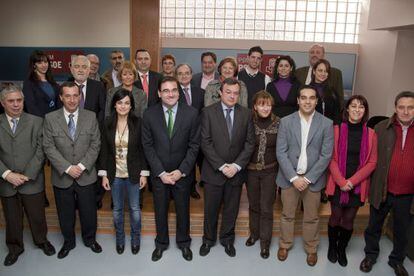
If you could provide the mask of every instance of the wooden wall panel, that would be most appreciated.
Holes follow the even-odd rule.
[[[142,48],[147,49],[152,57],[151,70],[158,71],[160,59],[160,1],[156,0],[130,0],[130,28],[131,32],[130,37],[131,37],[130,54],[132,62],[135,58],[135,51]]]

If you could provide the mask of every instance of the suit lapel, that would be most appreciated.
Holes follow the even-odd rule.
[[[92,85],[93,85],[91,81],[88,78],[86,85],[85,97],[84,108],[90,110],[94,110],[92,109],[91,109],[94,96],[92,91],[93,89]]]
[[[85,120],[83,120],[83,115],[82,117],[83,111],[82,109],[79,109],[78,114],[78,118],[76,123],[76,127],[74,140],[75,142],[78,138],[80,133],[80,130],[84,128]]]
[[[57,114],[57,122],[63,130],[67,136],[71,139],[72,139],[69,133],[68,126],[68,125],[65,118],[64,113],[63,107]]]
[[[18,121],[16,130],[14,134],[14,136],[16,136],[22,131],[26,128],[27,123],[27,119],[29,119],[24,115],[26,114],[22,113]]]
[[[317,112],[315,110],[315,113],[312,120],[308,135],[307,144],[308,145],[309,145],[314,136],[319,129],[320,131],[320,125],[322,121],[321,115]]]
[[[157,112],[158,114],[155,119],[158,121],[157,124],[158,126],[162,126],[162,131],[169,140],[168,130],[168,128],[167,126],[168,122],[166,121],[164,112],[163,108],[162,103],[158,103]]]
[[[0,120],[0,125],[9,135],[13,137],[14,135],[11,130],[10,124],[9,123],[5,114],[2,114],[0,118],[1,122]]]
[[[171,136],[171,140],[174,137],[177,132],[177,131],[180,127],[182,123],[185,118],[184,117],[185,115],[183,110],[183,106],[179,103],[178,102],[177,112],[174,123],[173,128],[173,132]]]
[[[294,135],[300,147],[301,147],[301,140],[302,142],[301,133],[301,120],[298,112],[296,112],[293,118],[293,124],[297,124],[297,126],[292,128],[294,133]]]

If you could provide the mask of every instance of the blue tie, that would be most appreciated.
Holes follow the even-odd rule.
[[[18,119],[17,118],[13,118],[11,119],[12,125],[12,130],[13,134],[14,134],[17,128]]]
[[[74,119],[74,115],[72,114],[70,114],[69,117],[68,127],[69,133],[72,139],[73,141],[74,139],[76,130],[75,123],[73,117]]]

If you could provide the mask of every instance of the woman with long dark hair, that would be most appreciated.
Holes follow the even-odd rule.
[[[59,94],[59,86],[52,77],[51,68],[49,57],[43,52],[35,49],[30,56],[29,61],[29,74],[28,79],[25,80],[23,84],[24,104],[25,110],[27,113],[41,117],[50,112],[59,109],[61,106],[60,102],[58,98]]]
[[[139,197],[140,191],[147,183],[147,177],[149,174],[142,147],[141,138],[141,118],[134,115],[135,103],[130,91],[125,89],[121,89],[116,91],[112,98],[111,105],[111,116],[106,118],[102,133],[102,141],[100,159],[101,169],[98,174],[102,177],[102,185],[105,190],[111,190],[113,202],[113,216],[116,233],[116,250],[119,255],[123,253],[125,246],[124,215],[124,198],[128,196],[128,201],[131,231],[131,250],[133,254],[138,254],[140,247],[141,217]]]
[[[331,203],[331,215],[328,224],[328,234],[329,238],[328,259],[335,264],[336,260],[342,266],[347,266],[347,259],[345,250],[353,232],[353,223],[359,207],[363,205],[368,196],[370,181],[370,176],[376,167],[377,159],[377,139],[375,131],[367,127],[366,123],[369,115],[369,109],[367,100],[362,95],[354,95],[347,102],[343,112],[341,124],[334,127],[334,151],[332,160],[329,167],[329,174],[326,189],[326,193]]]

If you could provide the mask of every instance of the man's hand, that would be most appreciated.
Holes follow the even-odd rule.
[[[6,179],[7,181],[16,187],[17,187],[23,184],[27,181],[29,181],[29,178],[26,176],[22,174],[18,173],[11,172],[7,174]]]
[[[295,180],[293,182],[294,187],[298,190],[300,191],[304,191],[308,186],[309,185],[307,181],[306,182],[305,178],[300,176],[301,177],[299,177]]]
[[[232,164],[227,164],[223,169],[222,171],[224,175],[228,178],[233,178],[234,176],[238,171],[236,166]]]
[[[105,176],[103,176],[102,179],[102,187],[107,191],[111,190],[110,184],[109,183],[109,179]]]
[[[80,177],[83,171],[78,165],[72,165],[68,172],[69,175],[74,179],[76,179]]]
[[[170,173],[174,181],[175,182],[176,182],[182,178],[182,174],[180,170],[176,169],[178,170],[175,170]]]
[[[166,172],[160,176],[161,181],[165,184],[171,185],[175,185],[175,181],[172,174],[167,172]]]
[[[139,189],[140,189],[144,188],[147,184],[147,177],[145,176],[140,176]]]

